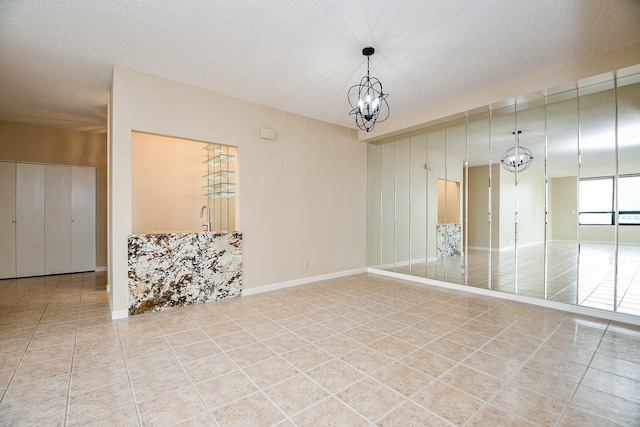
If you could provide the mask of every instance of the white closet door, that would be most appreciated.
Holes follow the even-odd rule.
[[[71,215],[72,219],[71,228],[71,242],[72,254],[71,259],[73,272],[88,271],[95,271],[96,244],[95,231],[96,203],[96,173],[95,168],[89,167],[77,167],[73,166],[71,172]]]
[[[44,194],[45,218],[45,274],[54,274],[67,273],[71,271],[71,167],[67,166],[45,165],[45,190]]]
[[[16,164],[11,162],[0,162],[0,279],[16,277],[16,230],[15,226],[16,202]]]
[[[18,164],[16,166],[16,264],[18,277],[44,275],[44,254],[45,250],[44,239],[44,165]]]

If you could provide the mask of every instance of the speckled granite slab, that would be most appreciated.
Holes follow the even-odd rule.
[[[438,259],[460,255],[462,252],[462,228],[460,223],[451,223],[449,224],[437,224],[436,235],[436,254]]]
[[[242,295],[242,234],[238,232],[201,232],[195,233],[153,234],[133,235],[128,237],[128,272],[129,314],[133,315],[151,311],[158,311],[179,306],[203,303]]]

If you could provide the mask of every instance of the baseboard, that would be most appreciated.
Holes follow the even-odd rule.
[[[107,270],[107,266],[99,266],[95,268],[95,271],[98,272],[106,272]]]
[[[117,311],[112,311],[111,314],[112,320],[114,320],[126,318],[128,317],[128,310],[121,310]]]
[[[367,268],[360,268],[358,269],[349,270],[333,273],[309,277],[271,284],[248,289],[242,291],[242,296],[248,296],[261,293],[292,287],[315,282],[353,275],[367,272]]]
[[[475,294],[508,300],[525,303],[582,315],[595,317],[607,320],[611,320],[640,326],[640,316],[636,316],[613,312],[592,308],[546,300],[487,289],[477,288],[471,286],[455,284],[441,281],[387,271],[368,268],[367,273],[379,275],[409,281],[423,285],[440,287]]]

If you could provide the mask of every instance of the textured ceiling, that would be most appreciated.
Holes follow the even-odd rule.
[[[360,50],[369,44],[377,49],[371,61],[371,75],[381,78],[394,116],[437,104],[453,96],[603,52],[640,42],[640,0],[446,0],[366,1],[350,0],[296,1],[292,0],[248,1],[184,0],[177,2],[150,0],[55,0],[0,0],[0,120],[14,121],[86,130],[105,129],[112,69],[116,65],[337,124],[354,127],[345,93],[366,72],[366,62]]]

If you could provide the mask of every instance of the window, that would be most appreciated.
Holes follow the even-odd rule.
[[[614,194],[614,177],[609,177],[583,179],[579,180],[579,224],[584,225],[615,225]],[[636,224],[640,225],[640,175],[630,175],[628,176],[620,176],[618,180],[618,194],[619,224],[625,225]]]

